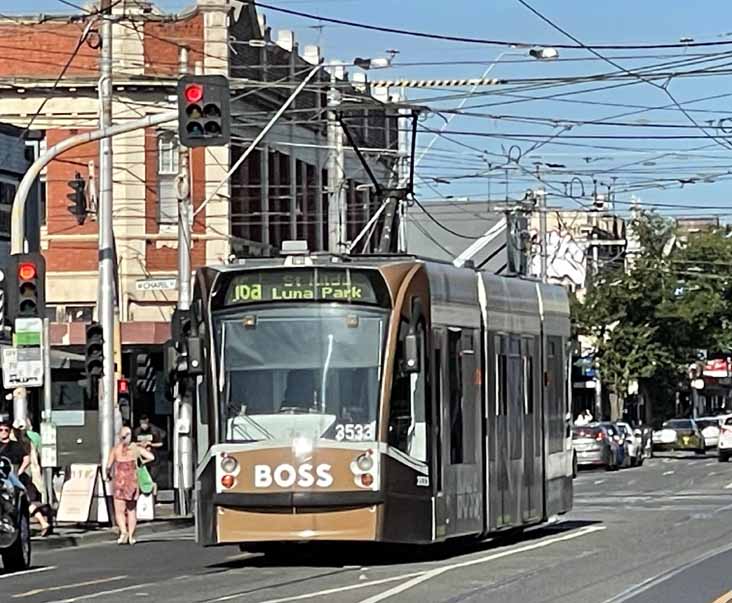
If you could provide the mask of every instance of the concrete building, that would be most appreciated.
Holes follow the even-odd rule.
[[[230,0],[201,0],[180,14],[163,14],[150,2],[130,0],[113,4],[114,122],[118,123],[175,108],[180,49],[187,48],[189,72],[228,75],[232,89],[232,144],[227,147],[210,147],[191,151],[193,226],[191,255],[193,266],[225,262],[233,255],[275,254],[284,239],[305,238],[313,251],[327,247],[329,200],[327,164],[329,149],[325,119],[329,86],[338,91],[339,107],[357,142],[366,149],[378,178],[388,181],[397,154],[396,119],[386,116],[385,97],[373,98],[362,78],[351,82],[342,67],[322,68],[282,121],[225,185],[214,194],[230,167],[305,75],[322,60],[318,47],[299,48],[291,32],[272,33],[252,4]],[[136,131],[114,138],[114,226],[118,261],[123,372],[130,377],[133,356],[141,351],[152,354],[156,367],[162,368],[161,346],[170,336],[169,320],[176,301],[176,290],[148,288],[149,279],[176,277],[178,215],[174,181],[178,170],[177,124],[162,127]],[[43,15],[0,20],[3,49],[0,61],[0,119],[30,130],[25,142],[34,156],[68,136],[98,127],[99,21],[92,12],[62,17]],[[94,215],[80,227],[68,210],[68,182],[79,172],[93,192],[98,178],[98,144],[91,143],[66,152],[45,169],[29,214],[40,225],[29,229],[29,249],[40,248],[47,262],[47,301],[51,322],[51,344],[71,352],[82,351],[86,323],[96,319],[98,227]],[[346,175],[340,184],[347,200],[348,239],[354,237],[379,203],[369,192],[367,175],[354,154],[348,150],[337,160]],[[149,413],[162,428],[169,423],[171,407],[160,386],[155,393],[137,396],[135,411]],[[73,412],[95,408],[70,382],[64,395],[56,391],[54,405],[71,395]],[[93,425],[94,417],[74,415],[72,421]],[[0,220],[0,245],[7,231]],[[6,207],[12,195],[0,199]],[[0,188],[7,177],[0,171]]]

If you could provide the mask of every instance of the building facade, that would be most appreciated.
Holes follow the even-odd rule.
[[[229,261],[233,256],[274,254],[287,239],[306,239],[311,250],[325,250],[333,216],[328,166],[333,165],[326,116],[337,105],[328,98],[338,96],[337,109],[360,145],[367,149],[378,178],[388,182],[397,152],[396,119],[390,118],[382,97],[375,99],[361,81],[350,82],[342,67],[322,68],[286,114],[229,180],[226,173],[303,78],[322,61],[317,47],[299,48],[291,32],[272,33],[252,4],[226,0],[203,0],[179,15],[162,14],[152,3],[137,1],[113,2],[113,119],[116,124],[176,108],[176,85],[184,55],[188,73],[227,75],[231,83],[232,140],[230,146],[191,149],[190,164],[192,229],[191,256],[193,267]],[[129,133],[113,138],[114,226],[118,267],[123,374],[133,377],[135,358],[140,353],[150,354],[157,369],[162,369],[161,345],[170,337],[169,321],[177,299],[177,290],[150,286],[151,279],[175,280],[178,250],[178,213],[175,181],[179,166],[176,122]],[[35,16],[0,20],[3,51],[0,60],[0,120],[28,131],[17,138],[33,157],[67,137],[97,128],[99,111],[100,21],[93,12],[63,17]],[[89,143],[63,153],[44,170],[29,210],[28,248],[42,250],[47,264],[46,295],[53,347],[79,353],[83,348],[86,324],[96,319],[98,288],[98,225],[93,212],[81,226],[69,211],[69,183],[78,174],[86,180],[90,210],[95,208],[99,166],[99,144]],[[355,237],[380,202],[372,197],[368,176],[354,153],[347,149],[335,159],[344,176],[336,181],[346,200],[347,239]],[[150,414],[163,428],[169,426],[172,408],[162,386],[137,396],[135,411]],[[69,381],[64,392],[56,391],[54,405],[67,407],[79,427],[78,411],[95,406]],[[0,169],[0,193],[13,184]],[[0,246],[8,232],[0,217]],[[13,195],[0,198],[0,207],[7,207]]]

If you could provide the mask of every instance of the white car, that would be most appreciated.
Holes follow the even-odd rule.
[[[720,422],[720,434],[718,440],[718,457],[720,462],[727,462],[732,455],[732,417],[727,417]]]
[[[638,466],[642,465],[645,455],[645,451],[642,444],[642,434],[640,430],[633,430],[628,423],[622,422],[616,422],[617,425],[625,437],[627,445],[627,450],[631,466]]]
[[[702,417],[696,419],[696,423],[701,430],[704,440],[706,448],[715,448],[718,446],[720,434],[720,417]]]

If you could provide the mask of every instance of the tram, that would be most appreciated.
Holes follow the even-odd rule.
[[[570,510],[573,498],[571,436],[568,412],[568,341],[570,330],[568,298],[562,288],[523,278],[504,277],[410,256],[340,256],[302,253],[197,270],[191,312],[192,336],[187,339],[189,371],[195,379],[195,435],[198,459],[195,482],[196,538],[203,545],[280,543],[290,541],[363,541],[405,543],[433,543],[456,537],[481,537],[542,522]]]

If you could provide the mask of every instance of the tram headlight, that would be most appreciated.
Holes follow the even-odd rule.
[[[356,464],[359,470],[363,472],[367,472],[371,470],[374,465],[374,461],[372,456],[368,453],[364,453],[356,459]]]
[[[234,473],[237,469],[239,464],[236,458],[226,455],[221,458],[220,465],[222,470],[227,473]]]

